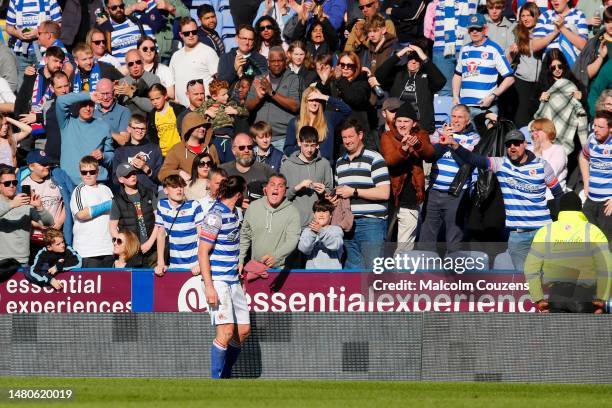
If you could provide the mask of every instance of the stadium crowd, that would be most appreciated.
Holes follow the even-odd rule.
[[[76,267],[154,268],[159,277],[169,268],[185,268],[199,275],[198,246],[205,237],[225,237],[226,250],[210,261],[218,267],[237,257],[240,269],[251,259],[271,268],[368,268],[364,255],[372,247],[386,242],[425,243],[506,242],[513,266],[521,270],[537,230],[559,218],[558,199],[569,190],[580,194],[586,218],[612,239],[612,1],[436,0],[237,0],[233,1],[125,0],[88,1],[10,0],[6,20],[7,45],[0,45],[0,249],[3,266],[28,265],[27,277],[39,284],[57,286],[56,273]],[[216,226],[227,221],[240,230],[239,240]],[[238,209],[236,220],[222,198]]]

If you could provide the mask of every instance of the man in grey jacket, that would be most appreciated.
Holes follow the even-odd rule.
[[[126,54],[126,62],[128,69],[128,75],[121,79],[115,87],[115,93],[120,104],[126,106],[133,113],[139,113],[144,115],[154,109],[148,97],[148,90],[150,86],[156,83],[161,83],[158,76],[149,72],[145,71],[143,58],[139,50],[133,49]]]
[[[13,258],[23,265],[27,265],[30,252],[30,235],[33,222],[45,226],[52,226],[54,222],[53,216],[43,208],[40,196],[36,194],[34,190],[29,194],[16,194],[17,188],[17,179],[13,168],[3,165],[0,169],[0,260]]]

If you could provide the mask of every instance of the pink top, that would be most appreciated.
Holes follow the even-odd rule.
[[[558,144],[554,144],[542,151],[541,157],[551,166],[564,192],[566,188],[566,180],[568,171],[567,168],[567,156],[562,146]],[[547,201],[554,198],[550,190],[547,187],[546,194]]]
[[[427,5],[424,21],[424,36],[429,39],[433,41],[434,39],[434,26],[435,10],[438,4],[439,4],[439,0],[435,0]]]

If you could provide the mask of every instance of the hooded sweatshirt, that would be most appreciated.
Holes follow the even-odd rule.
[[[301,227],[307,226],[312,218],[312,207],[314,203],[318,199],[318,195],[312,188],[306,187],[298,192],[295,190],[295,186],[304,180],[309,179],[313,182],[321,183],[325,184],[326,190],[330,192],[333,187],[333,176],[331,166],[328,160],[321,157],[319,152],[312,162],[308,163],[299,158],[300,151],[291,154],[289,158],[282,163],[280,172],[287,178],[287,199],[293,202],[300,215]]]
[[[342,269],[341,259],[343,252],[343,231],[339,226],[329,225],[320,230],[318,234],[313,231],[309,228],[305,228],[302,232],[298,246],[298,249],[307,256],[306,269]]]
[[[183,141],[174,145],[168,152],[159,172],[158,177],[161,183],[167,176],[179,174],[180,169],[191,175],[193,161],[197,154],[196,152],[192,151],[186,141]],[[220,163],[216,148],[211,142],[212,136],[212,131],[207,131],[202,152],[208,152],[211,156],[212,160],[217,164]]]
[[[247,209],[241,230],[240,249],[240,264],[244,264],[247,253],[250,247],[252,259],[259,260],[266,254],[272,255],[276,261],[272,268],[284,269],[286,258],[296,249],[300,236],[301,229],[299,212],[291,202],[286,199],[276,208],[271,207],[266,197],[252,203]]]

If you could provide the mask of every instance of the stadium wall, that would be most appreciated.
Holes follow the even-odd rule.
[[[559,315],[484,313],[252,313],[253,331],[235,368],[235,376],[246,378],[291,379],[334,379],[540,382],[575,383],[610,383],[612,378],[612,317],[608,315]],[[209,377],[209,346],[214,333],[207,313],[109,313],[105,314],[0,314],[0,376],[99,377]]]

